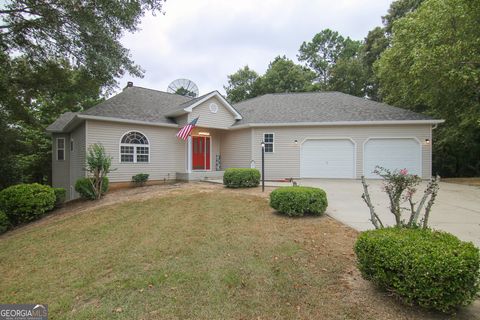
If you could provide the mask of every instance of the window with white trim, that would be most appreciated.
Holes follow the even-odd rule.
[[[127,133],[122,137],[120,145],[120,162],[125,163],[149,163],[149,142],[146,136],[139,132],[132,131]]]
[[[65,138],[58,138],[56,139],[57,159],[59,161],[64,161],[65,159]]]
[[[273,153],[274,151],[274,134],[272,133],[264,133],[264,139],[265,149],[265,153]]]

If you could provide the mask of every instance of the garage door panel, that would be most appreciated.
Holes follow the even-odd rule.
[[[364,149],[364,175],[369,178],[379,178],[373,172],[376,166],[380,166],[392,170],[398,170],[406,168],[410,173],[420,175],[422,170],[421,165],[421,145],[417,140],[410,138],[388,139],[374,139],[376,138],[366,141]]]
[[[355,147],[352,141],[345,139],[326,139],[324,140],[308,140],[302,144],[301,155],[301,177],[306,178],[354,178],[354,169]]]

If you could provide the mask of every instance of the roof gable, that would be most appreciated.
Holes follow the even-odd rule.
[[[188,117],[188,121],[192,121],[193,119],[198,118],[197,126],[204,127],[223,129],[228,129],[237,121],[234,114],[225,106],[217,96],[212,96],[207,99],[202,101],[192,108],[190,113],[187,113]]]
[[[174,117],[187,113],[192,113],[193,109],[197,107],[206,101],[214,97],[216,97],[222,105],[224,107],[230,112],[231,112],[236,120],[241,120],[242,116],[222,95],[217,91],[213,91],[211,92],[181,104],[173,111],[167,114],[167,116]]]

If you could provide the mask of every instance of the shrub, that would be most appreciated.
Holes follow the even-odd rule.
[[[55,203],[55,207],[59,207],[65,202],[66,198],[66,190],[63,188],[53,188],[55,195],[56,200]]]
[[[94,178],[81,178],[76,181],[75,185],[75,189],[81,196],[83,198],[91,200],[95,200],[98,199],[96,193],[95,193],[93,185],[96,185],[94,180],[92,179]],[[109,183],[109,181],[107,177],[103,177],[102,190],[102,194],[106,193],[108,189]]]
[[[132,177],[132,181],[135,185],[139,186],[143,186],[148,181],[149,175],[150,174],[140,173],[133,176]]]
[[[91,184],[91,188],[87,190],[88,198],[93,200],[98,199],[105,193],[108,187],[108,180],[105,188],[104,181],[108,174],[112,171],[111,166],[112,157],[107,154],[105,148],[100,144],[92,144],[88,149],[86,160],[86,170],[93,184]],[[92,196],[92,191],[93,193],[93,199]]]
[[[480,257],[479,250],[471,243],[463,242],[449,233],[434,231],[427,229],[385,228],[361,233],[355,245],[355,252],[357,256],[359,268],[364,278],[372,281],[381,287],[397,293],[407,304],[416,303],[420,306],[445,312],[453,311],[457,306],[464,306],[473,301],[479,289],[479,280]]]
[[[257,187],[260,182],[260,173],[257,169],[243,168],[230,168],[225,170],[223,178],[223,183],[226,187],[233,188],[240,188]]]
[[[320,215],[324,213],[328,205],[327,197],[325,191],[319,188],[307,187],[293,186],[291,187],[282,187],[275,190],[270,194],[270,206],[279,212],[291,216],[302,216],[305,214],[309,214]]]
[[[414,228],[421,226],[427,230],[430,215],[432,207],[435,202],[439,189],[439,177],[434,177],[429,181],[421,199],[419,202],[415,202],[414,198],[421,180],[420,176],[413,174],[409,174],[407,169],[395,170],[390,170],[377,165],[373,172],[383,178],[383,190],[387,193],[390,204],[389,208],[395,219],[395,226],[399,227]],[[367,184],[363,175],[361,179],[364,191],[361,197],[369,208],[371,218],[370,220],[376,229],[384,228],[384,224],[376,213],[369,193]],[[402,217],[402,211],[410,211],[408,221],[405,221]],[[402,202],[408,202],[407,209]]]
[[[0,211],[0,234],[1,234],[7,231],[10,226],[10,223],[8,218],[6,214],[2,211]]]
[[[55,194],[53,188],[36,183],[32,184],[20,184],[9,187],[0,192],[0,210],[4,211],[10,222],[14,225],[34,220],[40,217],[46,212],[54,208],[55,202]]]

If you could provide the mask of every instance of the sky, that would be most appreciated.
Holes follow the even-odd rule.
[[[270,63],[277,55],[284,55],[295,61],[299,48],[303,41],[310,41],[314,35],[324,29],[329,28],[357,40],[363,39],[370,30],[381,24],[381,16],[385,14],[392,0],[215,0],[169,0],[163,5],[164,15],[147,13],[141,23],[139,32],[127,34],[122,38],[123,45],[129,49],[135,62],[145,70],[144,78],[135,78],[127,75],[119,80],[120,89],[126,86],[127,81],[132,81],[135,85],[165,91],[170,82],[179,78],[187,78],[196,83],[201,94],[214,90],[225,92],[223,86],[228,83],[228,75],[247,65],[262,75]]]

